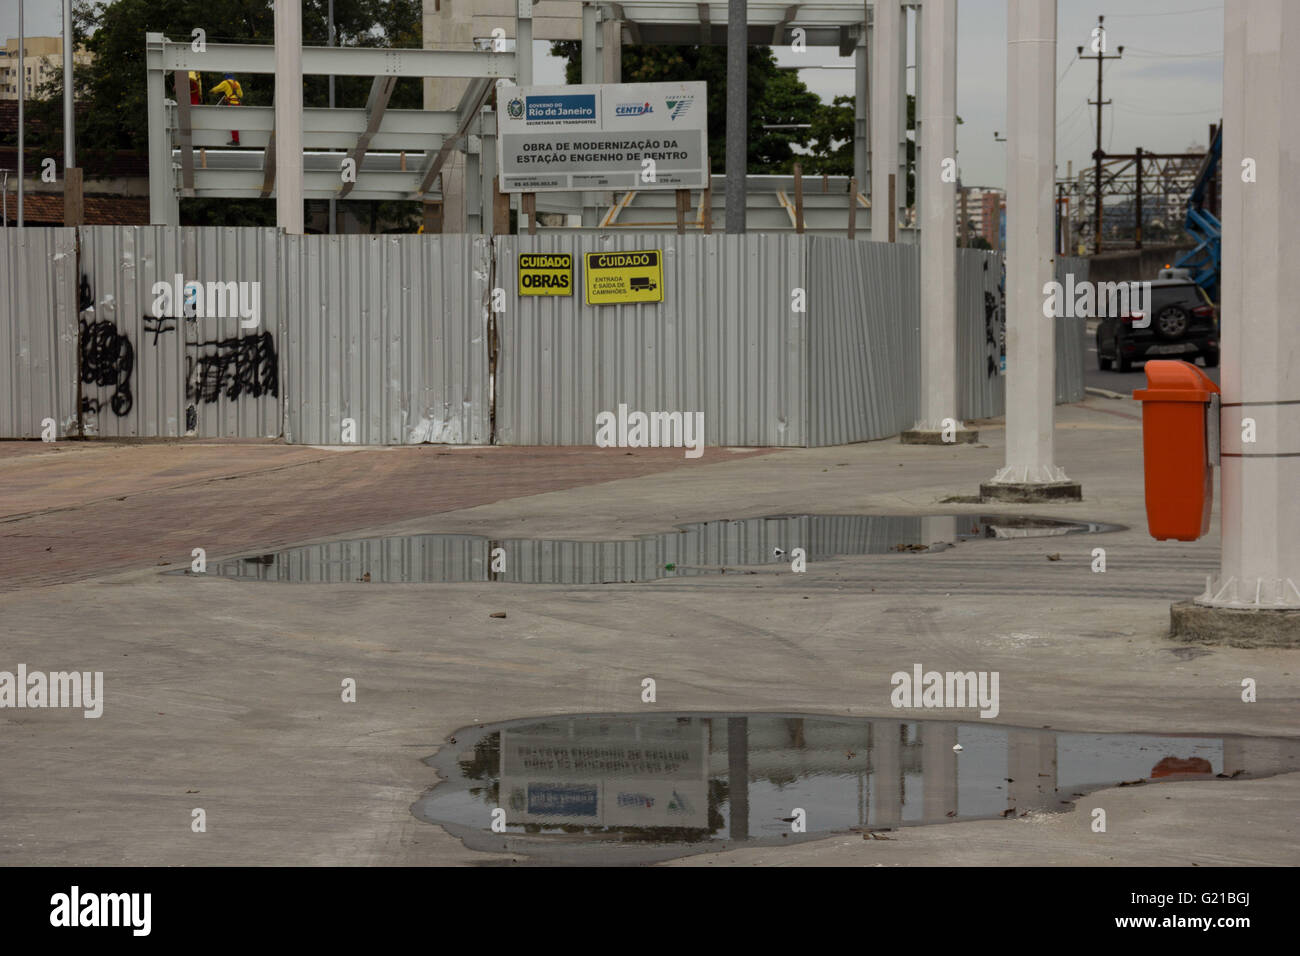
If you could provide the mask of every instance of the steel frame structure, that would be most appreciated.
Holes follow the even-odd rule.
[[[481,224],[491,223],[492,178],[495,174],[495,117],[487,106],[496,79],[516,79],[517,60],[514,52],[334,47],[302,47],[303,74],[374,77],[366,106],[360,109],[312,108],[302,110],[303,196],[309,199],[394,200],[436,201],[441,198],[439,174],[454,147],[467,151]],[[230,107],[189,104],[187,71],[275,74],[275,46],[208,43],[201,52],[156,32],[146,35],[149,128],[150,218],[154,224],[178,225],[180,197],[267,198],[275,193],[275,111],[273,106],[240,106],[233,118]],[[386,107],[397,78],[458,77],[472,80],[455,110],[391,110]],[[241,141],[252,148],[223,149],[232,125],[241,130]],[[345,158],[356,162],[356,182],[345,182],[341,172]],[[173,76],[175,99],[166,98],[167,76]]]

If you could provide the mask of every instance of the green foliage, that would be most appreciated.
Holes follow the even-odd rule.
[[[95,56],[90,66],[77,65],[77,160],[90,178],[104,171],[114,151],[146,152],[148,135],[145,33],[159,32],[178,42],[189,42],[196,27],[205,30],[207,43],[273,43],[275,14],[270,0],[74,0],[73,28],[78,45],[84,44]],[[422,0],[334,0],[336,44],[378,47],[420,48],[422,32]],[[252,225],[274,224],[274,202],[267,200],[183,200],[183,222],[199,225],[241,224]],[[27,145],[48,155],[62,152],[62,71],[40,89],[37,100],[28,103],[32,122]],[[303,0],[303,44],[328,45],[328,0]],[[336,77],[335,104],[344,107],[363,107],[372,82],[369,77]],[[273,101],[274,75],[239,75],[246,105],[270,105]],[[396,84],[389,108],[422,109],[423,89],[418,78],[403,78]],[[328,106],[328,77],[304,77],[304,106]],[[214,102],[208,91],[221,80],[221,73],[203,73],[204,103]],[[166,96],[176,97],[169,77]]]
[[[770,47],[748,48],[748,134],[747,167],[749,173],[787,173],[798,156],[791,147],[808,145],[809,129],[770,129],[764,127],[806,123],[821,108],[817,95],[809,91],[794,71],[779,69]],[[636,45],[622,47],[622,80],[627,83],[705,81],[708,88],[708,135],[712,172],[721,173],[725,168],[726,132],[726,48],[721,46],[691,46]],[[581,82],[581,50],[578,41],[558,41],[552,44],[552,54],[566,59],[566,82],[573,84]]]
[[[851,96],[836,96],[831,105],[820,105],[813,113],[808,147],[813,151],[811,156],[801,158],[803,170],[809,174],[854,176],[854,141],[855,99]],[[859,184],[864,193],[867,185]]]

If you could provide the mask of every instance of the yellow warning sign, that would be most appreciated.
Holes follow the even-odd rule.
[[[586,303],[592,305],[663,301],[662,250],[599,253],[586,253],[585,258],[585,277]]]
[[[549,295],[568,296],[573,294],[573,256],[568,253],[524,254],[520,253],[517,260],[519,295]]]

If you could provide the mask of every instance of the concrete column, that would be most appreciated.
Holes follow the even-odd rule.
[[[601,32],[601,83],[621,83],[621,41],[622,21],[611,19],[603,19],[600,24]]]
[[[1007,334],[1006,413],[1006,465],[981,487],[981,496],[1002,500],[1037,501],[1054,498],[1081,499],[1080,484],[1070,481],[1054,460],[1055,372],[1055,320],[1043,317],[1044,286],[1055,279],[1054,207],[1056,51],[1056,0],[1008,0],[1008,29],[1006,330]]]
[[[749,837],[748,748],[748,722],[746,717],[727,718],[728,740],[729,838],[734,841],[747,841]]]
[[[1300,480],[1300,356],[1294,317],[1294,252],[1300,245],[1300,223],[1294,215],[1300,203],[1300,185],[1295,164],[1300,152],[1300,131],[1293,119],[1293,96],[1300,87],[1300,7],[1290,0],[1245,0],[1225,5],[1222,258],[1221,567],[1197,600],[1203,628],[1252,636],[1254,642],[1300,644],[1300,512],[1295,499]],[[1243,442],[1243,422],[1253,418],[1255,442]],[[1253,167],[1253,181],[1243,181],[1247,159]],[[1180,633],[1179,605],[1175,605],[1174,633]]]
[[[1014,808],[1018,813],[1034,809],[1057,809],[1060,798],[1057,794],[1057,742],[1055,733],[1013,728],[1008,730],[1007,776],[1011,781],[1007,786],[1008,808]]]
[[[947,823],[949,811],[958,811],[957,753],[952,749],[957,743],[957,728],[955,724],[931,722],[921,724],[923,821],[927,823]]]
[[[920,306],[920,417],[914,429],[899,436],[904,443],[938,443],[975,442],[978,433],[962,428],[957,413],[956,247],[952,226],[956,213],[956,45],[957,0],[928,0],[920,12],[920,41],[924,72],[919,70],[919,137],[916,182],[921,213]]]
[[[899,0],[878,0],[875,4],[870,67],[871,187],[871,240],[879,242],[890,242],[890,222],[897,217],[897,208],[890,209],[889,194],[889,175],[899,176],[901,160],[899,142],[902,137],[900,102],[902,97],[906,41],[906,22]],[[900,178],[896,180],[896,196],[906,198],[906,180]]]
[[[275,78],[275,133],[276,141],[275,170],[276,216],[277,226],[292,234],[302,234],[304,226],[302,122],[303,100],[302,65],[302,23],[301,0],[275,0],[274,30],[276,69]]]
[[[599,75],[600,61],[597,48],[599,27],[598,22],[599,9],[593,4],[585,2],[582,7],[581,46],[581,82],[585,85],[600,83]]]
[[[727,234],[743,234],[746,230],[747,133],[748,119],[747,88],[747,0],[728,0],[727,45],[725,193],[725,221]]]
[[[896,721],[876,721],[873,726],[873,738],[870,752],[872,809],[875,813],[869,818],[871,827],[883,829],[895,829],[902,825],[902,809],[901,723]]]

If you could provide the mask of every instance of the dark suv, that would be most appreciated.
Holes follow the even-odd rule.
[[[1181,279],[1151,280],[1150,324],[1145,328],[1135,328],[1132,315],[1109,316],[1101,319],[1096,332],[1096,345],[1099,369],[1129,372],[1133,363],[1151,358],[1177,357],[1192,362],[1198,356],[1202,357],[1206,367],[1218,367],[1220,354],[1217,320],[1214,307],[1207,303],[1195,283]]]

